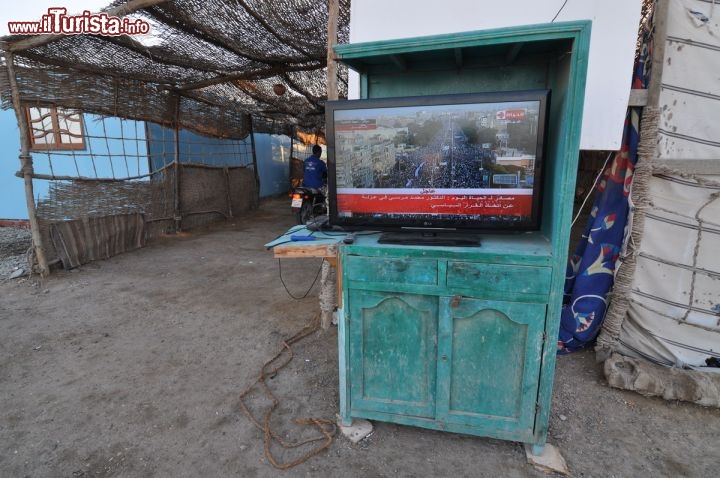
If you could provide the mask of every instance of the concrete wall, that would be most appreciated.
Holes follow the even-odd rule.
[[[85,114],[86,136],[86,149],[72,153],[65,152],[54,154],[39,151],[32,153],[36,173],[74,176],[78,175],[90,177],[124,177],[148,173],[150,156],[156,168],[173,161],[174,154],[173,131],[153,124],[148,125],[151,140],[148,157],[145,123],[111,118],[102,119],[94,115]],[[2,148],[0,156],[0,219],[27,219],[23,180],[14,175],[20,168],[19,154],[20,150],[19,133],[14,110],[0,110],[0,144]],[[257,134],[255,139],[261,186],[260,196],[265,197],[287,192],[289,185],[290,138],[286,136],[262,134]],[[184,162],[224,166],[252,163],[250,143],[203,137],[188,131],[182,131],[180,139],[181,156]],[[35,200],[47,197],[48,181],[34,180]],[[94,166],[87,156],[92,152],[96,157]],[[239,163],[237,158],[244,155],[248,158]]]
[[[271,196],[287,192],[289,188],[290,160],[290,138],[283,135],[256,134],[255,137],[256,148],[258,157],[258,165],[260,180],[260,196],[263,197]]]
[[[200,164],[216,166],[243,166],[252,164],[252,145],[249,137],[244,140],[231,140],[206,137],[186,130],[181,130],[179,138],[179,152],[182,163]],[[260,197],[266,197],[286,192],[289,186],[290,138],[286,136],[263,134],[255,134],[255,145],[260,181]],[[149,149],[153,168],[158,169],[174,161],[174,131],[155,124],[148,124]]]
[[[20,162],[18,158],[20,151],[19,134],[14,110],[0,110],[0,144],[2,148],[0,159],[0,219],[28,219],[24,196],[24,185],[22,179],[13,175],[20,169]]]
[[[144,123],[113,118],[101,118],[95,115],[85,114],[86,149],[73,152],[50,153],[42,151],[31,152],[36,173],[73,176],[99,177],[103,178],[122,177],[146,174],[149,169],[147,158]],[[0,158],[0,219],[28,219],[23,180],[13,174],[20,169],[20,162],[18,158],[20,147],[19,133],[14,110],[0,110],[0,144],[2,148]],[[47,196],[48,180],[34,180],[33,185],[36,200]],[[92,152],[96,156],[94,166],[89,156]]]

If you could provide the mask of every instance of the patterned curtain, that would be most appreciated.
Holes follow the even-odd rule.
[[[596,197],[580,243],[568,262],[558,342],[558,353],[563,354],[583,349],[593,342],[600,330],[608,304],[608,295],[613,286],[615,269],[619,259],[629,210],[628,199],[637,157],[637,149],[639,138],[639,125],[642,108],[629,107],[626,116],[621,149],[615,153],[596,188]],[[647,29],[635,66],[632,83],[632,89],[645,89],[649,78],[648,61],[650,57],[652,32]]]

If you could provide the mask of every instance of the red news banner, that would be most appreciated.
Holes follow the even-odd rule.
[[[530,217],[532,210],[532,189],[485,189],[480,192],[476,189],[470,190],[445,189],[439,190],[407,189],[351,189],[339,188],[337,195],[337,206],[339,215],[348,214],[378,213],[393,214],[433,214],[456,215],[505,216]]]

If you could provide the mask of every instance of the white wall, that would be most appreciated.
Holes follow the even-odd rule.
[[[619,150],[629,93],[642,0],[568,0],[555,21],[593,20],[581,142],[581,149],[598,150]],[[440,1],[420,0],[353,0],[351,6],[350,42],[355,43],[534,24],[551,22],[566,0],[444,0]],[[351,77],[350,98],[358,98],[358,76],[353,73]]]

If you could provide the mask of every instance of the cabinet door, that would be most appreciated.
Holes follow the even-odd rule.
[[[443,297],[440,301],[440,330],[438,354],[438,420],[485,429],[505,432],[519,441],[532,438],[546,308],[545,304],[507,302]]]
[[[437,327],[437,297],[408,294],[379,292],[351,289],[348,296],[350,316],[348,326],[350,356],[351,410],[362,410],[425,417],[434,417],[435,409]]]

